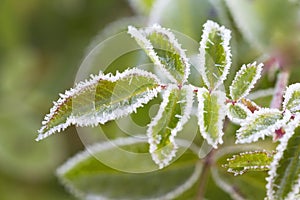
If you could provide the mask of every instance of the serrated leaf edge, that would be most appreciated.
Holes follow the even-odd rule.
[[[260,166],[247,166],[243,167],[243,169],[238,171],[231,168],[228,168],[227,172],[235,174],[233,175],[235,176],[241,175],[243,174],[249,170],[254,169],[262,169],[266,170],[270,169],[270,166],[268,165],[264,165]],[[227,161],[231,161],[235,160],[238,156],[248,155],[248,154],[265,153],[268,157],[270,154],[265,150],[256,150],[258,151],[253,151],[243,152],[238,155],[234,155],[230,158],[227,159]],[[226,164],[222,166],[224,167],[228,167],[228,164]]]
[[[261,77],[261,73],[263,69],[263,63],[261,63],[257,65],[256,62],[254,62],[246,65],[242,65],[241,69],[237,72],[233,81],[229,88],[230,92],[230,95],[233,99],[233,85],[237,82],[240,77],[240,76],[244,74],[247,68],[254,66],[256,67],[256,74],[249,85],[248,89],[244,91],[244,92],[238,99],[234,99],[234,100],[238,100],[247,96],[252,89],[253,89],[255,84],[260,77]]]
[[[286,107],[289,101],[292,97],[292,96],[295,91],[299,91],[300,93],[300,83],[297,83],[293,84],[287,87],[287,88],[284,95],[284,100],[282,104],[284,110],[288,109]],[[296,110],[300,109],[300,104],[296,109]],[[292,112],[294,112],[294,110],[289,110]]]
[[[192,111],[194,93],[193,92],[193,88],[187,85],[183,86],[182,89],[186,89],[187,93],[186,98],[186,105],[183,112],[183,116],[178,116],[180,119],[177,124],[175,128],[171,130],[170,141],[174,146],[173,150],[170,154],[166,156],[164,160],[160,160],[155,153],[157,149],[157,144],[159,144],[160,140],[160,138],[155,139],[153,135],[153,132],[151,131],[153,126],[155,126],[162,117],[164,111],[169,101],[169,97],[171,93],[171,91],[178,88],[178,86],[176,85],[168,85],[167,89],[164,93],[162,99],[163,97],[163,100],[161,104],[157,114],[150,123],[147,130],[148,142],[150,145],[149,152],[151,153],[153,161],[157,164],[158,164],[160,169],[168,165],[172,159],[176,155],[177,149],[177,145],[175,141],[175,138],[178,132],[182,130],[184,125],[188,120]]]
[[[253,134],[250,136],[246,138],[241,138],[242,136],[241,132],[245,130],[245,128],[248,124],[252,124],[253,121],[257,119],[260,115],[266,114],[277,113],[282,113],[280,110],[276,109],[261,108],[260,110],[256,110],[254,113],[244,120],[241,124],[241,127],[238,131],[237,129],[237,137],[236,144],[250,143],[258,141],[259,138],[263,139],[266,137],[264,136],[269,136],[273,134],[275,131],[276,130],[282,127],[289,121],[291,117],[291,113],[288,111],[287,111],[283,113],[283,117],[282,119],[277,121],[278,122],[270,126],[266,129],[260,131],[255,134]]]
[[[199,54],[199,64],[200,70],[199,68],[202,77],[205,84],[208,88],[213,89],[218,88],[222,82],[226,79],[227,75],[228,75],[231,64],[231,52],[230,47],[231,31],[223,26],[221,26],[218,24],[210,20],[208,20],[203,26],[203,31],[200,43]],[[214,88],[211,88],[210,84],[207,77],[205,70],[205,64],[206,44],[209,40],[209,35],[212,30],[216,30],[220,32],[223,40],[222,45],[225,51],[226,57],[225,56],[226,65],[224,69],[223,73],[219,80],[215,85]]]
[[[174,47],[178,52],[179,55],[182,60],[182,61],[185,66],[185,70],[184,77],[181,84],[182,84],[187,81],[190,71],[190,65],[189,60],[186,55],[184,50],[181,47],[173,33],[168,29],[166,29],[157,24],[153,24],[152,27],[148,27],[144,29],[139,30],[132,26],[128,26],[128,33],[134,38],[141,41],[142,43],[143,44],[139,43],[148,53],[149,54],[151,59],[154,63],[156,65],[160,67],[160,68],[166,75],[169,80],[174,83],[179,83],[165,67],[161,62],[159,58],[154,50],[154,48],[149,39],[147,39],[147,35],[152,34],[150,33],[156,32],[165,35],[169,40],[169,41]]]
[[[153,33],[156,32],[165,35],[169,40],[169,41],[177,51],[180,57],[182,62],[185,66],[184,76],[183,80],[181,84],[184,84],[187,80],[190,73],[190,65],[188,57],[187,57],[185,52],[186,50],[182,48],[181,44],[180,44],[175,36],[170,30],[160,26],[159,24],[153,24],[153,26],[145,29],[145,33],[148,35]]]
[[[225,106],[227,106],[227,116],[230,120],[231,121],[236,124],[238,124],[238,125],[242,123],[245,119],[239,119],[232,116],[229,110],[229,108],[232,104],[233,103],[229,103]],[[252,114],[252,113],[244,104],[240,103],[236,103],[232,106],[236,106],[236,105],[243,109],[247,114],[247,116],[253,115]]]
[[[55,132],[59,132],[64,130],[71,125],[86,126],[93,126],[106,123],[108,121],[122,117],[136,111],[136,109],[149,101],[157,96],[161,89],[160,87],[147,91],[149,92],[147,97],[141,99],[136,103],[132,105],[126,109],[120,109],[113,113],[109,115],[109,114],[104,118],[95,117],[91,117],[86,120],[77,118],[72,115],[67,118],[66,122],[58,125],[45,132],[44,131],[47,127],[47,125],[55,114],[59,107],[65,103],[68,99],[72,97],[76,97],[80,92],[98,83],[99,80],[108,80],[113,82],[128,76],[137,74],[141,76],[148,77],[155,80],[159,87],[160,82],[156,75],[146,71],[136,68],[131,68],[133,69],[128,69],[121,73],[117,72],[116,75],[108,74],[104,75],[101,71],[98,75],[91,75],[89,80],[82,81],[76,84],[75,87],[70,89],[71,90],[66,90],[64,94],[59,94],[60,98],[55,102],[53,102],[54,106],[50,109],[50,113],[46,115],[42,122],[42,126],[38,131],[39,134],[35,141],[39,141],[55,133]]]
[[[284,152],[287,147],[289,139],[293,136],[294,132],[294,131],[300,124],[300,115],[297,115],[292,122],[287,125],[286,126],[285,131],[286,131],[284,135],[280,140],[279,138],[280,143],[276,148],[276,153],[270,166],[270,169],[268,173],[269,176],[266,178],[267,184],[266,183],[267,195],[267,199],[272,200],[272,199],[276,199],[274,196],[274,192],[271,188],[276,187],[273,182],[275,178],[277,175],[276,171],[278,166],[279,166],[279,162],[282,157]],[[286,199],[293,200],[298,193],[299,195],[300,189],[300,176],[299,174],[298,180],[294,185],[292,191],[288,194]]]
[[[216,94],[218,97],[218,104],[220,105],[220,109],[218,114],[219,116],[219,120],[217,124],[218,129],[220,134],[219,133],[219,138],[215,141],[212,140],[214,139],[210,137],[209,133],[207,133],[205,129],[204,118],[203,114],[204,112],[204,100],[202,96],[204,92],[209,93],[208,89],[202,88],[198,88],[197,99],[198,97],[198,123],[202,137],[206,139],[207,143],[211,145],[212,147],[216,149],[218,148],[217,144],[222,144],[223,142],[222,138],[224,134],[223,130],[223,123],[227,112],[227,108],[225,104],[226,98],[226,94],[223,92],[219,91],[215,91],[210,95]]]

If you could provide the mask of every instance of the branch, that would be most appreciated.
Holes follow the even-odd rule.
[[[280,71],[277,77],[276,86],[275,85],[275,90],[272,101],[270,107],[273,108],[280,109],[283,99],[283,95],[285,90],[288,83],[289,75],[289,71],[287,70],[283,70],[285,71]]]
[[[214,154],[216,150],[215,149],[211,149],[213,150],[206,156],[204,160],[204,164],[202,172],[199,179],[200,181],[199,188],[198,186],[198,191],[197,200],[203,200],[204,198],[205,191],[205,187],[207,184],[207,183],[209,176],[210,166],[212,165],[213,159],[213,154]]]

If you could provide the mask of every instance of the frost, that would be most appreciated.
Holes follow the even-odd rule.
[[[150,152],[155,163],[159,165],[160,168],[167,166],[175,155],[177,150],[177,145],[175,142],[175,137],[177,133],[181,131],[184,125],[188,120],[192,110],[193,100],[193,89],[188,86],[183,86],[179,91],[176,85],[170,85],[163,95],[163,101],[160,106],[159,110],[157,114],[150,123],[147,131],[148,141],[150,145]],[[170,102],[171,95],[175,95],[180,92],[181,94],[177,95],[181,98],[184,98],[184,101],[176,102]],[[175,128],[169,127],[169,123],[166,119],[167,117],[171,121],[173,117],[178,119]],[[172,110],[175,104],[179,104],[181,110],[179,114],[176,110]],[[170,131],[170,136],[165,134]],[[166,142],[167,139],[170,142]]]
[[[155,24],[150,27],[143,29],[138,30],[134,27],[130,26],[128,28],[128,33],[134,38],[135,38],[138,43],[146,52],[155,65],[159,66],[160,68],[173,83],[178,83],[182,84],[186,82],[190,72],[190,66],[189,61],[185,53],[185,50],[183,50],[174,35],[170,30],[163,28],[159,24]],[[175,76],[181,69],[174,66],[172,66],[176,69],[169,69],[166,65],[161,62],[170,59],[174,58],[162,58],[157,55],[156,48],[160,50],[168,51],[172,50],[174,52],[170,52],[174,55],[177,53],[184,71],[182,80]],[[163,48],[167,48],[167,46],[163,47],[156,47],[151,43],[150,36],[154,34],[158,34],[164,38],[168,44],[170,49],[161,49]],[[169,62],[171,61],[166,61]]]
[[[230,68],[231,64],[231,53],[230,49],[229,42],[231,38],[231,31],[227,29],[223,26],[220,26],[216,23],[209,20],[203,25],[204,28],[201,41],[199,50],[200,52],[199,57],[200,61],[199,64],[200,69],[199,69],[202,76],[204,82],[209,89],[214,89],[219,87],[226,78]],[[217,76],[214,72],[212,70],[208,69],[206,57],[206,49],[208,49],[207,43],[208,45],[208,43],[212,45],[212,46],[219,45],[223,48],[224,52],[224,60],[220,61],[222,63],[214,63],[218,65],[212,66],[217,69],[220,65],[224,66],[224,68],[221,75]],[[221,42],[220,44],[216,44],[212,41],[210,39],[210,34],[217,34],[220,38],[221,36]],[[217,78],[217,82],[213,84],[212,86],[207,73],[213,73],[213,76],[216,76],[215,78]]]
[[[294,120],[287,125],[285,127],[285,133],[283,137],[279,140],[280,144],[277,146],[276,151],[277,152],[274,157],[273,161],[270,166],[270,169],[268,173],[269,177],[266,178],[267,182],[266,188],[267,190],[267,196],[269,200],[276,199],[275,193],[274,189],[277,188],[278,190],[278,185],[275,184],[275,180],[278,175],[276,170],[280,167],[279,163],[280,161],[283,157],[284,151],[286,151],[288,147],[288,143],[291,138],[294,134],[295,129],[300,125],[300,115],[297,115]],[[298,173],[298,179],[295,183],[294,181],[293,187],[289,193],[286,199],[295,199],[296,194],[299,194],[300,184],[300,176]]]
[[[254,63],[246,65],[243,65],[239,71],[237,73],[230,87],[230,96],[235,100],[241,99],[242,98],[248,95],[251,90],[254,86],[257,81],[261,76],[262,69],[263,65],[262,63],[257,65],[255,61]]]
[[[300,83],[296,83],[291,85],[287,88],[285,93],[284,95],[283,110],[288,109],[293,113],[300,111]]]
[[[272,154],[269,153],[264,150],[260,151],[254,151],[244,152],[237,155],[233,155],[232,158],[228,158],[227,160],[227,164],[226,164],[222,166],[229,169],[227,171],[234,174],[234,176],[241,175],[248,171],[264,171],[268,170],[270,166],[270,162],[272,161]]]
[[[236,143],[249,143],[257,141],[260,138],[264,139],[265,136],[269,136],[275,133],[275,129],[276,130],[282,127],[289,121],[291,117],[291,112],[287,111],[283,113],[280,111],[276,109],[271,109],[263,108],[257,111],[256,111],[251,115],[242,123],[241,122],[241,127],[237,132],[237,139]]]
[[[74,89],[71,89],[65,92],[65,94],[60,94],[60,99],[56,102],[54,102],[54,106],[50,109],[50,113],[46,115],[41,128],[38,132],[39,134],[36,140],[38,141],[43,139],[56,132],[62,131],[71,125],[84,126],[95,126],[99,124],[102,124],[110,120],[116,119],[129,114],[136,111],[137,108],[148,102],[156,96],[160,90],[159,81],[155,75],[151,73],[135,68],[126,70],[122,73],[116,72],[118,73],[114,76],[110,74],[104,75],[100,72],[98,76],[91,75],[91,79],[83,81],[75,85]],[[98,83],[102,81],[116,82],[129,77],[139,77],[137,76],[147,78],[157,85],[152,89],[148,89],[136,98],[130,103],[125,100],[120,100],[119,104],[108,106],[100,114],[98,110],[95,110],[95,99],[89,99],[93,101],[88,108],[90,112],[81,114],[80,112],[76,113],[77,110],[81,110],[79,106],[72,104],[71,100],[74,100],[75,98],[79,98],[81,94],[88,93],[95,94]],[[60,123],[52,125],[54,119],[58,114],[61,111],[64,115]],[[66,110],[61,110],[64,105]]]
[[[227,115],[228,117],[233,123],[240,124],[249,116],[252,114],[250,110],[244,105],[240,103],[236,103],[232,104],[233,103],[228,103],[227,106]]]
[[[215,148],[217,148],[217,145],[223,143],[222,136],[224,135],[223,130],[223,122],[227,113],[225,104],[226,98],[226,94],[220,91],[215,91],[211,93],[207,90],[203,88],[198,88],[198,124],[200,128],[201,135],[207,140],[208,144],[212,145]]]

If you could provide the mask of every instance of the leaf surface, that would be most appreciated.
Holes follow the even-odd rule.
[[[109,142],[96,144],[90,147],[85,151],[72,158],[57,170],[58,177],[70,192],[82,199],[129,199],[133,200],[148,199],[173,199],[191,187],[198,180],[201,170],[201,165],[196,164],[198,160],[197,156],[189,150],[188,150],[177,160],[171,165],[161,170],[154,164],[149,153],[147,153],[148,145],[146,141],[136,138],[121,138]],[[155,171],[145,173],[128,173],[113,169],[108,166],[101,163],[102,157],[109,158],[117,163],[125,169],[137,169],[138,172],[139,168],[148,168]],[[119,148],[132,153],[119,153]]]
[[[299,124],[300,120],[300,116],[297,116],[294,121],[287,126],[285,135],[280,139],[280,143],[277,147],[277,152],[272,163],[271,164],[269,174],[267,186],[267,195],[268,199],[297,199],[296,196],[300,191],[300,129]]]
[[[290,120],[291,115],[292,114],[288,111],[284,113],[276,109],[271,109],[263,108],[258,111],[256,111],[250,116],[242,123],[241,122],[241,127],[237,132],[237,139],[236,143],[249,143],[257,141],[260,138],[264,139],[265,136],[270,136],[275,133],[275,131],[283,126]]]
[[[241,124],[246,118],[252,114],[250,110],[243,104],[239,103],[233,103],[235,104],[229,103],[227,105],[227,115],[229,119],[233,122],[237,124]]]
[[[242,67],[237,73],[230,87],[230,95],[232,99],[236,101],[248,95],[250,91],[254,86],[254,85],[260,77],[262,69],[263,64],[259,64],[257,65],[255,61],[254,63],[246,65],[243,65]]]
[[[148,102],[156,96],[160,89],[159,81],[156,76],[148,72],[138,69],[129,69],[122,73],[118,73],[114,76],[109,74],[107,75],[100,74],[96,76],[92,76],[90,80],[77,84],[74,89],[65,92],[57,102],[54,102],[54,106],[53,106],[43,122],[43,126],[39,131],[38,141],[54,133],[63,130],[71,125],[84,126],[94,126],[99,124],[103,124],[107,122],[129,114],[136,111],[137,108]]]
[[[175,155],[177,147],[177,145],[175,142],[175,137],[178,132],[182,130],[183,126],[188,120],[192,109],[193,99],[193,92],[192,88],[185,86],[179,90],[176,85],[173,88],[171,84],[163,96],[163,101],[160,106],[159,110],[157,114],[149,125],[149,127],[147,131],[148,139],[150,146],[150,152],[155,163],[159,165],[160,168],[167,166]]]
[[[188,76],[190,72],[190,65],[187,57],[184,50],[181,47],[174,35],[170,30],[163,28],[155,23],[152,27],[137,30],[135,27],[129,26],[128,28],[128,32],[138,43],[142,47],[153,62],[160,68],[171,81],[175,83],[182,84],[187,81]]]
[[[270,168],[270,164],[273,158],[273,154],[269,153],[265,151],[248,151],[250,152],[245,152],[235,155],[234,154],[231,158],[227,159],[227,162],[223,167],[227,168],[227,171],[234,174],[235,176],[237,175],[241,175],[248,171],[265,171],[269,169]]]
[[[217,145],[223,143],[222,137],[224,133],[223,132],[223,122],[225,118],[226,114],[226,104],[225,106],[226,97],[225,93],[219,91],[215,91],[211,94],[207,89],[200,88],[197,93],[198,101],[198,122],[202,136],[207,140],[208,144],[212,145],[215,148],[217,148]]]
[[[229,43],[231,36],[231,32],[223,26],[219,26],[216,22],[208,21],[203,25],[204,28],[200,45],[199,53],[200,64],[199,69],[201,73],[204,82],[207,87],[211,90],[216,88],[221,85],[226,78],[230,68],[231,64],[231,55]]]
[[[297,84],[290,85],[286,90],[284,97],[283,108],[284,110],[287,109],[291,111],[292,113],[296,113],[300,111],[300,83],[295,83]]]

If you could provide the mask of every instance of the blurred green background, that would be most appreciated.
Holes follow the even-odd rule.
[[[54,0],[50,1],[38,0],[28,0],[24,1],[14,0],[2,0],[0,4],[0,126],[0,199],[4,200],[73,199],[58,182],[54,174],[56,168],[60,165],[69,157],[83,148],[74,128],[70,128],[63,134],[51,137],[45,141],[35,142],[35,138],[44,116],[52,105],[51,101],[57,99],[59,93],[73,86],[75,76],[86,49],[90,42],[105,25],[119,18],[134,15],[126,0]]]
[[[84,148],[73,127],[68,128],[64,133],[55,135],[40,142],[34,140],[41,125],[41,121],[52,105],[51,101],[57,100],[58,94],[73,86],[74,80],[79,66],[90,45],[102,39],[97,36],[104,27],[116,20],[137,15],[126,0],[28,0],[24,1],[12,0],[1,0],[0,7],[0,171],[0,200],[30,200],[75,199],[65,191],[55,176],[55,170],[68,158]],[[150,15],[150,21],[159,22],[164,26],[177,30],[199,41],[203,24],[208,18],[216,21],[232,30],[233,37],[232,42],[233,64],[229,80],[232,80],[235,71],[244,63],[252,62],[256,60],[263,61],[279,51],[289,58],[288,63],[292,69],[290,83],[299,81],[300,72],[298,54],[300,50],[299,28],[286,28],[288,21],[298,26],[300,5],[289,4],[287,10],[281,9],[287,1],[280,0],[258,1],[240,1],[226,0],[227,8],[223,0],[170,0],[177,3],[167,5],[164,10],[154,10]],[[270,72],[261,80],[259,88],[264,89],[274,86],[276,71]],[[216,192],[216,185],[210,180],[208,184],[208,192],[212,199],[217,199],[221,196],[230,199],[220,189]],[[227,146],[233,145],[236,126],[228,126],[228,134],[224,137]],[[120,22],[126,28],[126,23],[143,24],[137,18]],[[258,100],[260,105],[268,106],[270,98]],[[253,13],[250,7],[243,4],[253,4]],[[264,196],[264,184],[260,188]],[[144,0],[150,5],[153,0]],[[145,9],[141,14],[149,14]],[[265,38],[273,38],[270,42]],[[258,44],[263,47],[254,48]],[[273,20],[276,15],[279,19]],[[114,32],[112,25],[110,31]],[[288,32],[291,36],[287,37]]]

